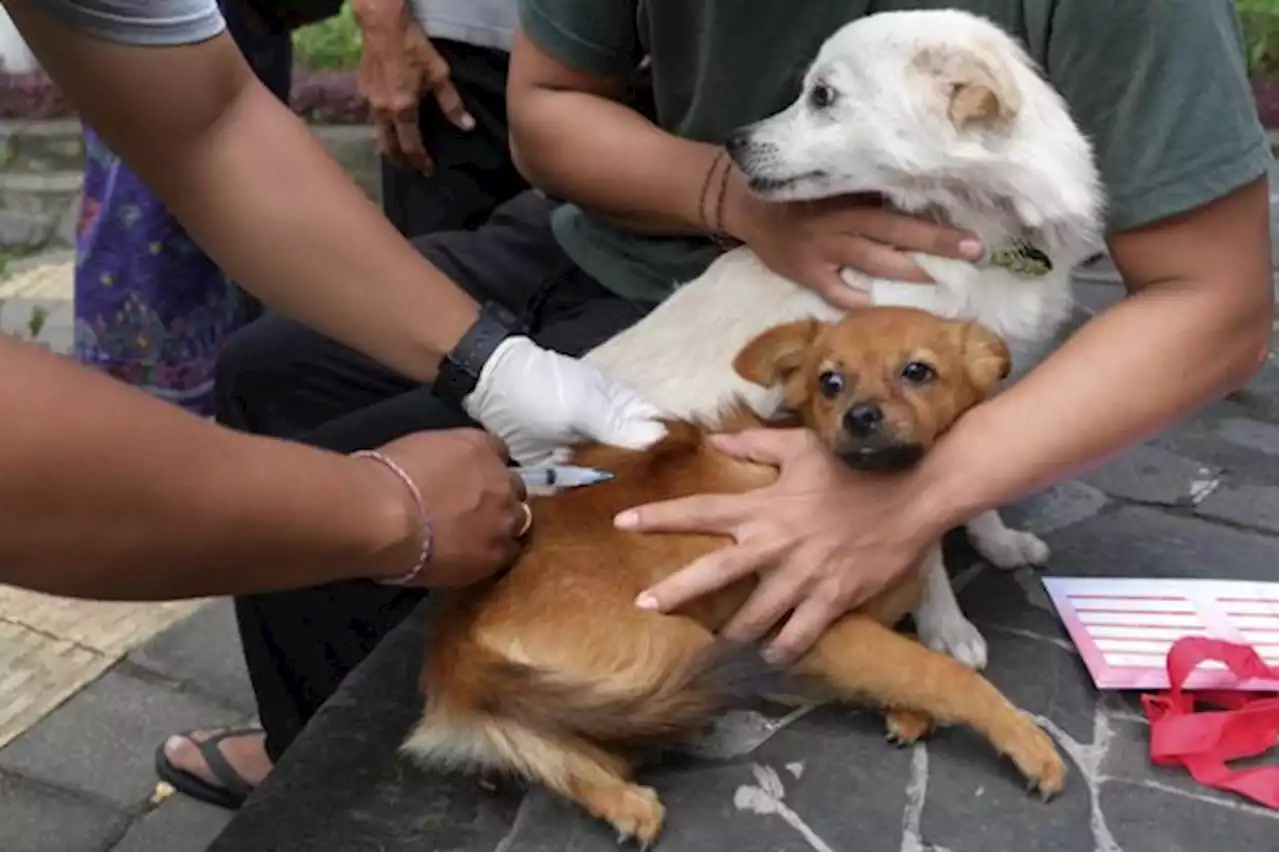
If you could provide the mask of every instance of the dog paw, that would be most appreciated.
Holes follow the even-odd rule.
[[[988,657],[987,644],[981,632],[968,620],[957,614],[954,618],[950,618],[944,621],[924,621],[917,625],[919,635],[924,644],[931,649],[947,655],[975,670],[982,670],[986,666]]]
[[[617,799],[608,805],[604,816],[617,831],[619,845],[633,839],[642,850],[646,850],[655,843],[663,824],[665,811],[654,789],[635,785],[628,785]]]
[[[1050,549],[1040,538],[1029,532],[1005,529],[997,535],[975,537],[973,543],[975,548],[982,557],[996,567],[1007,570],[1023,567],[1045,565],[1050,555]]]
[[[912,744],[931,733],[935,725],[933,718],[925,714],[914,711],[901,709],[892,709],[887,712],[885,721],[887,740],[895,745],[904,746]]]
[[[1028,789],[1038,791],[1044,801],[1048,801],[1062,790],[1066,775],[1066,768],[1049,734],[1028,719],[1024,728],[1014,739],[1009,750],[1009,756],[1028,781]]]

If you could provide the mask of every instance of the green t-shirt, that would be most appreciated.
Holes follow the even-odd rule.
[[[1108,229],[1114,231],[1136,227],[1210,202],[1264,174],[1271,157],[1247,80],[1237,16],[1233,0],[953,0],[941,3],[912,0],[521,0],[521,22],[525,33],[547,53],[575,69],[605,75],[627,76],[645,53],[651,56],[657,119],[662,128],[684,138],[719,143],[734,129],[778,112],[797,96],[804,71],[823,41],[839,27],[861,15],[882,11],[957,6],[989,18],[1020,39],[1067,101],[1074,118],[1093,142],[1108,196]],[[605,286],[625,296],[656,302],[703,271],[717,250],[707,240],[631,235],[570,204],[556,211],[553,228],[566,253]]]

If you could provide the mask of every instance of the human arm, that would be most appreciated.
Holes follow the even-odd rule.
[[[1266,360],[1276,310],[1272,297],[1266,179],[1260,179],[1202,208],[1149,226],[1114,235],[1109,242],[1111,254],[1132,295],[1088,323],[1027,377],[962,420],[917,472],[917,487],[937,504],[921,508],[933,527],[948,526],[1082,471],[1231,391],[1249,379]]]
[[[57,594],[112,599],[153,599],[256,592],[305,586],[358,577],[389,577],[404,573],[412,565],[420,531],[402,490],[371,463],[279,441],[232,432],[40,349],[0,336],[0,438],[0,582]]]
[[[513,159],[530,183],[603,216],[631,232],[659,235],[724,234],[749,244],[771,268],[817,290],[832,301],[848,308],[865,302],[863,295],[840,282],[839,269],[847,265],[883,277],[925,282],[930,280],[906,254],[910,249],[951,257],[973,257],[976,250],[962,246],[967,234],[848,200],[826,205],[767,204],[752,195],[741,172],[726,159],[720,145],[682,138],[661,128],[623,102],[627,78],[640,58],[633,11],[624,3],[584,4],[575,0],[540,0],[521,4],[522,31],[515,41],[508,84],[508,104]],[[718,200],[721,174],[725,179],[723,210]]]

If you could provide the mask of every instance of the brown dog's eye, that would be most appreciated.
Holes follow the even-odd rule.
[[[834,371],[825,371],[818,377],[818,384],[820,392],[827,398],[834,398],[844,390],[845,384],[844,376]]]
[[[917,361],[913,361],[904,366],[901,372],[901,377],[907,382],[913,384],[922,384],[932,379],[936,376],[936,371],[930,365]]]

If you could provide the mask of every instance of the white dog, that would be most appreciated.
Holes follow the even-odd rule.
[[[801,96],[783,112],[735,133],[727,147],[759,197],[779,201],[811,200],[853,193],[879,193],[893,208],[973,232],[991,249],[985,262],[969,263],[918,254],[914,259],[937,282],[935,286],[872,279],[849,269],[841,274],[848,285],[867,291],[873,304],[917,307],[948,317],[976,320],[1007,339],[1018,370],[1025,370],[1071,311],[1070,273],[1098,247],[1102,197],[1090,146],[1069,115],[1064,103],[1014,39],[986,19],[958,11],[914,11],[870,15],[842,28],[825,43],[806,76]],[[734,356],[750,339],[772,326],[810,316],[834,320],[840,313],[808,290],[770,272],[747,247],[726,253],[639,323],[586,356],[636,388],[672,416],[709,417],[734,398],[743,397],[764,417],[777,414],[781,395],[744,382],[730,367]],[[915,619],[923,641],[977,668],[986,665],[986,641],[960,611],[938,548],[925,560],[926,592]],[[1008,529],[993,510],[965,527],[983,557],[1002,568],[1044,563],[1049,549],[1035,535]]]

